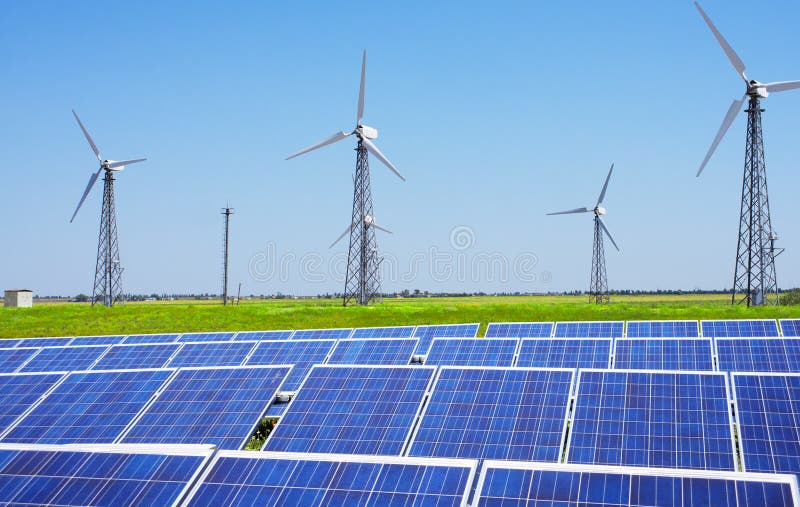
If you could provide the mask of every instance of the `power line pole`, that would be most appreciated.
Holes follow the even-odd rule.
[[[224,215],[223,253],[222,291],[223,305],[227,305],[228,299],[228,280],[229,258],[229,231],[230,217],[234,212],[233,208],[227,207],[220,212]]]

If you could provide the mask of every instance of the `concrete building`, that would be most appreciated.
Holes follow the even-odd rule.
[[[4,307],[33,307],[33,291],[26,289],[16,289],[14,290],[5,290],[4,297]]]

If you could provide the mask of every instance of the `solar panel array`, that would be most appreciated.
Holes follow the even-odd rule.
[[[349,338],[353,331],[353,328],[338,328],[334,329],[325,329],[303,330],[296,330],[292,336],[293,340],[302,339],[342,339]]]
[[[43,372],[64,371],[87,370],[106,352],[108,346],[86,346],[74,347],[71,346],[67,347],[45,347],[40,349],[39,353],[32,357],[20,370],[23,372]]]
[[[64,377],[64,373],[52,373],[40,374],[35,373],[31,374],[0,374],[0,435],[4,433],[17,419],[27,411],[44,395],[51,389]]]
[[[209,332],[205,333],[183,333],[177,341],[184,342],[208,342],[231,341],[236,333],[232,332]]]
[[[126,337],[123,343],[126,344],[136,344],[159,343],[169,343],[176,342],[181,335],[176,333],[172,333],[170,334],[150,334],[130,335]]]
[[[147,368],[159,368],[164,367],[180,348],[181,344],[174,343],[134,344],[130,345],[124,344],[110,347],[107,351],[95,364],[93,369],[100,370],[132,369]]]
[[[413,337],[418,338],[419,342],[414,354],[422,355],[426,355],[428,352],[433,339],[437,337],[476,337],[479,329],[479,324],[474,324],[429,325],[416,327]]]
[[[718,366],[720,370],[727,371],[752,372],[800,372],[800,338],[720,338],[716,340]]]
[[[405,365],[409,363],[418,343],[417,339],[391,338],[377,338],[373,339],[353,339],[339,340],[331,354],[327,364],[358,364],[381,365]]]
[[[512,366],[518,342],[517,338],[435,338],[425,360],[425,364],[444,366]]]
[[[800,319],[780,319],[780,325],[782,333],[782,336],[789,337],[800,336]]]
[[[76,337],[68,344],[71,346],[102,345],[113,345],[122,343],[125,338],[125,335],[110,335],[106,336],[86,336]]]
[[[554,331],[554,337],[567,337],[571,338],[576,337],[599,338],[617,338],[623,336],[624,321],[594,321],[592,322],[557,322]]]
[[[290,341],[260,341],[246,362],[247,365],[271,365],[290,364],[295,365],[283,384],[283,391],[297,391],[313,365],[324,363],[336,343],[336,340],[292,340]]]
[[[608,338],[534,338],[521,340],[516,366],[525,367],[578,368],[609,368],[611,360],[612,339]]]
[[[698,321],[693,320],[657,321],[627,321],[626,326],[626,336],[632,338],[639,338],[656,337],[665,338],[688,337],[700,337],[699,332]]]
[[[16,371],[39,352],[39,348],[18,348],[16,349],[0,349],[0,373],[10,373]]]
[[[209,341],[198,343],[184,343],[166,366],[173,367],[190,367],[237,366],[243,363],[258,342],[238,341]]]
[[[704,337],[778,337],[779,333],[776,320],[705,320],[701,321],[702,333]]]
[[[615,340],[614,363],[614,369],[632,369],[710,371],[714,369],[712,342],[710,338],[623,338]]]
[[[410,338],[413,334],[415,329],[414,326],[397,326],[393,327],[383,327],[361,328],[355,328],[350,338]]]
[[[289,339],[294,332],[290,330],[282,330],[280,331],[264,331],[242,332],[237,333],[235,337],[236,341],[243,340],[284,340]]]
[[[553,322],[521,322],[517,323],[488,323],[487,330],[485,335],[487,338],[500,337],[512,337],[516,338],[525,337],[533,337],[544,338],[552,336],[554,324]]]

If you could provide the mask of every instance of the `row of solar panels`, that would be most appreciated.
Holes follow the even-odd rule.
[[[706,506],[799,507],[797,479],[788,475],[661,470],[535,463],[487,461],[479,471],[475,460],[455,460],[219,451],[204,446],[172,447],[120,446],[0,446],[0,502],[4,505],[180,505],[184,506],[251,505],[435,505],[441,507],[474,505],[532,506],[593,505],[683,507]]]

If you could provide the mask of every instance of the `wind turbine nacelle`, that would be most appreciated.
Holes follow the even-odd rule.
[[[125,166],[119,166],[121,167],[116,167],[109,170],[116,172],[120,172],[124,170]],[[114,163],[115,162],[117,162],[113,160],[105,160],[103,165],[105,166],[106,165]]]
[[[601,206],[597,206],[595,209],[595,213],[598,215],[604,215],[606,214],[606,210],[605,208]]]
[[[368,126],[362,125],[360,127],[362,135],[366,138],[369,139],[375,139],[378,137],[378,133],[377,129]]]
[[[753,96],[757,96],[760,98],[768,98],[768,92],[765,85],[755,80],[750,80],[748,88],[748,95]]]

